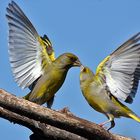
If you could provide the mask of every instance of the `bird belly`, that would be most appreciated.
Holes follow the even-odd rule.
[[[97,87],[93,90],[94,89],[90,90],[92,89],[87,89],[87,91],[83,93],[90,106],[97,111],[102,113],[105,114],[113,114],[113,116],[117,117],[121,116],[121,108],[112,101],[114,100],[111,100],[111,98],[108,94],[105,89],[98,89]]]
[[[98,95],[95,95],[96,93],[92,93],[92,94],[84,95],[90,106],[97,111],[103,113],[105,112],[105,103],[104,100],[101,99]],[[93,95],[94,94],[94,95]]]
[[[50,72],[52,73],[48,76],[46,75],[45,77],[45,75],[41,77],[35,86],[32,92],[30,93],[29,100],[34,102],[38,104],[43,104],[51,99],[54,95],[59,89],[62,85],[65,79],[65,74],[63,74],[59,73],[59,75],[55,72],[56,73]]]

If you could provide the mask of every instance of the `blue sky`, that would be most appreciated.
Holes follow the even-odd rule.
[[[95,72],[96,68],[100,61],[108,55],[113,51],[120,45],[129,38],[136,33],[140,31],[140,0],[119,0],[115,1],[109,0],[68,0],[70,1],[62,0],[46,0],[36,1],[32,0],[28,1],[23,0],[21,1],[16,0],[19,6],[20,6],[36,28],[40,35],[47,34],[52,42],[57,56],[65,52],[71,52],[78,55],[84,65],[88,66]],[[62,88],[57,92],[54,104],[52,108],[57,110],[67,106],[75,115],[88,120],[98,123],[105,121],[107,118],[103,115],[93,110],[87,103],[81,93],[79,83],[79,68],[72,68],[69,72],[65,82]],[[20,97],[24,95],[30,91],[26,90],[21,90],[14,81],[12,76],[11,69],[9,64],[7,48],[7,38],[8,29],[7,22],[5,17],[6,11],[5,9],[10,1],[11,0],[0,0],[0,72],[0,87],[10,92],[15,94]],[[13,124],[5,120],[0,119],[0,138],[6,140],[10,139],[19,140],[28,140],[28,137],[31,133],[31,131],[23,127],[16,124]],[[116,127],[111,130],[111,132],[132,137],[139,139],[140,124],[130,119],[124,118],[116,119]],[[138,90],[136,97],[132,105],[128,105],[134,112],[140,116],[140,90]]]

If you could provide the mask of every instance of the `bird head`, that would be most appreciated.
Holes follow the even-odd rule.
[[[55,62],[60,68],[64,68],[68,69],[72,67],[77,67],[75,66],[80,67],[82,65],[78,57],[75,55],[71,53],[65,53],[61,55],[55,60]]]
[[[86,82],[92,79],[93,79],[94,74],[93,73],[88,67],[81,65],[80,70],[80,82]]]

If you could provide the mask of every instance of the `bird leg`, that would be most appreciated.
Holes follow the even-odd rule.
[[[114,127],[115,125],[115,123],[113,119],[111,122],[111,126],[107,129],[108,131]]]
[[[110,123],[111,121],[111,126],[107,129],[108,131],[114,127],[115,126],[114,117],[112,114],[107,114],[107,118],[108,116]]]
[[[54,101],[54,96],[49,100],[48,100],[46,104],[47,104],[47,107],[51,109],[52,106]]]
[[[114,117],[112,115],[108,114],[107,117],[110,119],[98,125],[102,127],[106,124],[110,122],[111,122],[111,126],[107,129],[108,131],[115,126]]]

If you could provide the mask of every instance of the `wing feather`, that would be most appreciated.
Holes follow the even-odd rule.
[[[50,65],[51,63],[49,56],[45,47],[41,41],[39,36],[36,30],[32,24],[23,12],[16,3],[12,1],[8,6],[7,9],[7,14],[6,16],[8,21],[9,31],[9,56],[10,62],[12,69],[13,75],[16,81],[20,87],[24,88],[28,87],[43,74],[42,63],[46,65]]]
[[[134,98],[137,91],[139,81],[140,77],[140,42],[139,44],[140,37],[140,33],[138,33],[123,44],[108,57],[108,59],[103,60],[99,66],[96,73],[99,77],[102,73],[103,74],[105,78],[106,84],[112,95],[116,97],[117,98],[129,103],[132,103],[133,99]]]

